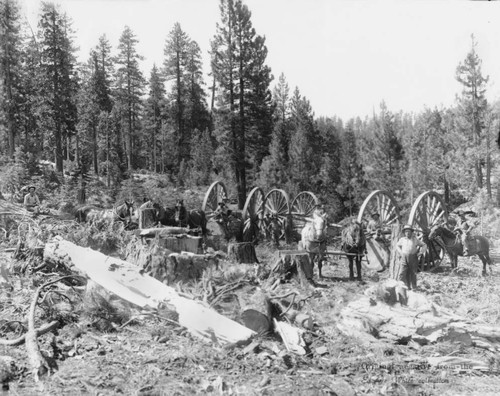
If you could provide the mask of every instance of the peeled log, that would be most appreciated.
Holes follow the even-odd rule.
[[[272,320],[271,305],[267,295],[262,289],[257,289],[250,294],[240,293],[238,297],[239,299],[241,310],[241,320],[246,327],[253,330],[259,334],[264,334],[269,332],[272,325]]]
[[[249,264],[258,263],[256,255],[255,248],[253,244],[249,242],[244,242],[240,243],[230,243],[228,246],[228,256],[229,260],[234,261],[238,263],[247,263]]]
[[[253,331],[229,319],[196,301],[191,300],[181,296],[172,288],[144,273],[141,268],[128,262],[108,256],[88,248],[82,248],[57,236],[52,242],[46,244],[44,254],[44,260],[65,264],[74,271],[82,273],[104,288],[122,298],[140,307],[151,307],[155,309],[165,302],[174,307],[179,315],[179,324],[187,328],[192,334],[209,341],[214,341],[221,344],[246,342],[255,334]]]
[[[167,227],[151,228],[147,228],[140,231],[139,236],[144,237],[152,237],[169,235],[173,235],[186,234],[190,231],[188,228],[183,227],[179,227],[165,226]]]

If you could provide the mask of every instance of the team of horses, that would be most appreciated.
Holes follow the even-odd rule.
[[[207,236],[207,215],[201,210],[195,209],[187,210],[180,199],[174,207],[167,207],[156,202],[148,201],[136,209],[133,201],[125,201],[111,209],[104,210],[89,206],[83,206],[76,210],[75,217],[77,221],[90,223],[98,227],[108,226],[117,223],[122,224],[125,230],[131,230],[137,228],[137,215],[138,209],[152,209],[154,225],[181,227],[199,230],[203,236]],[[301,232],[300,236],[299,249],[307,251],[312,264],[317,263],[319,278],[323,277],[322,270],[327,244],[327,220],[326,215],[315,211],[311,218],[306,218],[306,223]],[[367,238],[372,237],[365,235],[363,224],[353,221],[341,230],[341,250],[348,259],[350,279],[362,280],[362,259],[366,254]],[[449,229],[445,223],[432,227],[427,239],[438,244],[448,256],[452,269],[457,268],[458,256],[464,256],[464,247],[460,235]],[[220,227],[227,240],[234,239],[241,243],[244,225],[241,217],[238,213],[215,211],[212,218]],[[487,265],[493,265],[489,253],[490,245],[488,239],[482,236],[471,236],[467,242],[469,256],[477,255],[483,263],[483,275],[487,274]],[[353,273],[356,267],[356,279]]]

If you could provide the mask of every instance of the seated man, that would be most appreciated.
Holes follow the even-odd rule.
[[[464,214],[459,214],[459,219],[457,225],[457,227],[453,230],[456,232],[460,234],[461,239],[463,247],[463,251],[465,257],[469,255],[468,243],[469,235],[473,228],[469,223],[466,218]]]
[[[36,213],[39,213],[40,207],[40,201],[38,196],[35,192],[36,188],[34,186],[30,186],[28,190],[29,192],[25,195],[24,200],[24,206],[28,211]]]

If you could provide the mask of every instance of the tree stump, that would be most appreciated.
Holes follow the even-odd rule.
[[[139,210],[139,228],[142,229],[146,229],[154,226],[156,222],[155,219],[155,209],[153,208],[144,208]]]
[[[242,242],[240,243],[232,243],[228,244],[228,259],[232,261],[239,263],[250,263],[248,264],[258,263],[258,260],[256,254],[254,245],[250,242]]]
[[[246,327],[253,330],[259,334],[265,334],[271,330],[272,322],[271,304],[267,295],[262,289],[257,289],[248,294],[240,293],[238,297],[241,309],[241,321]]]
[[[304,252],[299,253],[291,251],[278,251],[279,255],[272,268],[272,272],[284,276],[286,279],[296,274],[302,286],[310,285],[313,278],[313,265],[310,260],[309,254]]]
[[[396,247],[397,243],[403,234],[402,230],[402,226],[399,224],[393,224],[391,231],[391,244],[390,255],[389,274],[389,278],[399,281],[402,280],[402,264],[398,253]]]

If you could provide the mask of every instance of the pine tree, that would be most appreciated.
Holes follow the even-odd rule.
[[[74,51],[71,38],[71,26],[68,17],[60,12],[55,5],[48,3],[42,3],[41,18],[39,22],[38,41],[40,52],[40,92],[44,102],[41,106],[41,113],[40,124],[48,133],[52,132],[49,142],[49,147],[54,148],[56,168],[58,172],[63,173],[63,160],[71,157],[71,138],[75,131],[76,117],[76,110],[75,97],[77,88]]]
[[[462,86],[462,95],[458,99],[459,110],[464,122],[464,133],[471,138],[471,146],[473,157],[473,164],[476,182],[476,187],[480,190],[483,186],[483,162],[489,163],[484,157],[481,152],[484,124],[484,119],[487,108],[487,101],[485,95],[486,87],[489,77],[483,77],[481,69],[482,62],[476,51],[477,44],[473,35],[471,48],[464,61],[459,64],[456,70],[456,79]]]
[[[290,120],[291,130],[291,139],[289,149],[289,172],[292,185],[290,188],[296,194],[301,191],[310,190],[315,190],[313,182],[316,180],[316,176],[319,172],[322,158],[319,149],[322,145],[314,124],[314,118],[309,101],[304,97],[302,97],[297,87],[291,99],[291,116]]]
[[[139,66],[139,61],[144,58],[136,52],[136,46],[138,42],[135,35],[130,28],[126,26],[119,40],[118,50],[119,52],[115,60],[118,67],[116,71],[116,87],[115,92],[117,111],[118,109],[122,119],[122,142],[124,145],[126,156],[126,166],[129,171],[134,169],[136,158],[137,134],[140,132],[139,117],[142,105],[141,98],[145,81]]]
[[[150,75],[149,84],[149,95],[145,103],[144,114],[144,128],[146,132],[145,140],[146,139],[147,154],[149,163],[149,169],[152,171],[158,171],[159,159],[162,155],[158,151],[159,148],[165,103],[165,90],[163,78],[159,70],[156,65],[154,65]]]
[[[15,151],[16,145],[19,138],[20,124],[19,109],[21,101],[21,80],[22,76],[21,61],[21,38],[19,6],[15,0],[2,0],[0,3],[0,81],[4,82],[0,86],[0,98],[2,98],[0,106],[0,125],[3,118],[7,134],[6,144],[1,146],[8,148],[7,153],[13,159]]]
[[[267,53],[264,38],[256,34],[251,22],[251,14],[247,7],[239,0],[220,0],[221,21],[217,25],[217,32],[212,42],[212,72],[217,85],[218,99],[215,131],[220,147],[224,141],[228,144],[224,154],[227,163],[231,165],[237,189],[239,207],[242,208],[245,201],[248,178],[247,169],[254,165],[250,176],[254,176],[262,160],[268,153],[268,149],[271,138],[273,109],[269,87],[272,77],[269,69],[265,64]]]

